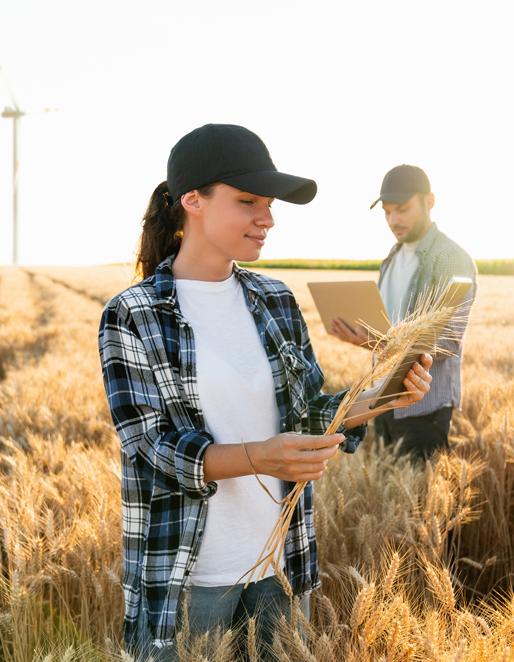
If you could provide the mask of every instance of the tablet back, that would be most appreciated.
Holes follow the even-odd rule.
[[[330,332],[332,320],[339,317],[352,327],[361,320],[382,333],[386,333],[390,326],[390,322],[379,291],[375,281],[368,281],[354,280],[352,281],[320,282],[311,282],[307,283],[326,330]]]

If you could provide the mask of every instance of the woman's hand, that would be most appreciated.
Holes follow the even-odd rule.
[[[263,442],[259,442],[246,445],[256,472],[273,476],[287,481],[296,482],[320,479],[327,466],[328,462],[338,451],[338,446],[346,440],[344,434],[322,435],[307,435],[291,433],[281,433]]]

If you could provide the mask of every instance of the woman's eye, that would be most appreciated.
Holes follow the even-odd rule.
[[[248,205],[256,205],[257,203],[257,201],[256,200],[246,199],[242,199],[238,200],[243,204]],[[272,201],[268,203],[268,207],[271,207],[273,201]]]

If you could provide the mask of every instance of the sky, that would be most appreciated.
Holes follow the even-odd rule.
[[[428,173],[437,200],[432,216],[440,228],[477,258],[514,258],[514,217],[509,197],[513,183],[514,123],[512,10],[510,1],[414,0],[305,1],[301,0],[220,1],[106,0],[3,0],[0,5],[0,109],[12,104],[11,93],[27,115],[19,122],[19,239],[20,263],[81,265],[133,261],[141,220],[151,192],[165,177],[169,149],[184,134],[208,121],[242,124],[262,136],[279,170],[316,179],[319,195],[307,206],[274,202],[275,226],[261,255],[264,259],[285,257],[359,259],[385,257],[394,241],[379,206],[370,212],[369,205],[378,196],[383,175],[396,164],[413,163]],[[0,119],[0,265],[11,261],[12,191],[12,120]]]

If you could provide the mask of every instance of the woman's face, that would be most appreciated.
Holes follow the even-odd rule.
[[[215,184],[211,194],[205,198],[194,191],[184,197],[195,195],[193,213],[189,207],[184,239],[189,234],[194,235],[196,240],[200,240],[203,249],[210,250],[227,260],[250,261],[258,259],[269,229],[273,227],[274,223],[270,207],[274,199],[244,192],[223,183]]]

